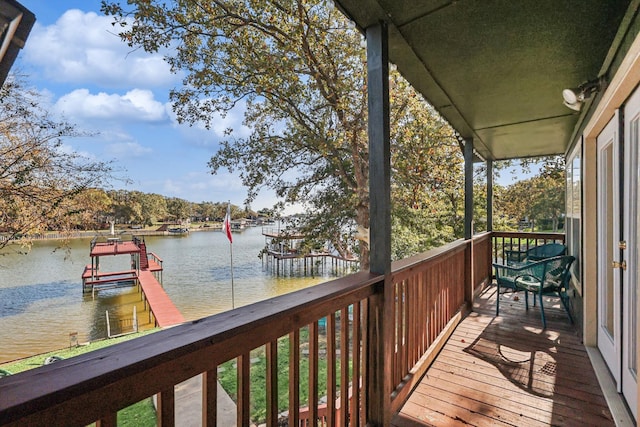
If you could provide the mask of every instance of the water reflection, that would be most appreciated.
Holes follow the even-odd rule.
[[[77,332],[79,342],[106,337],[106,310],[112,319],[131,317],[135,305],[141,327],[150,326],[149,317],[139,292],[135,287],[117,288],[98,292],[95,297],[82,293],[81,276],[84,266],[89,263],[89,238],[72,241],[70,251],[55,251],[57,242],[37,242],[29,255],[7,254],[0,257],[0,362],[6,361],[63,347],[69,344],[69,333]],[[230,247],[225,235],[219,232],[196,232],[186,237],[146,237],[147,247],[164,260],[163,283],[165,290],[187,320],[193,320],[231,309],[232,301],[230,258]],[[242,233],[234,235],[233,251],[234,265],[234,300],[237,307],[313,285],[330,279],[330,277],[278,277],[265,269],[258,255],[265,243],[260,228],[251,228]],[[129,256],[100,258],[100,264],[103,271],[128,270]]]
[[[33,304],[41,300],[52,300],[49,302],[55,302],[57,298],[62,298],[72,292],[72,288],[76,287],[75,284],[67,282],[52,282],[48,283],[37,284],[8,288],[0,289],[0,318],[4,317],[13,316],[24,313]]]

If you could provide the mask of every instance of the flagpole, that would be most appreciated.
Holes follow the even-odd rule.
[[[232,309],[235,309],[235,294],[234,285],[233,262],[233,251],[231,229],[230,203],[230,199],[228,202],[227,210],[224,223],[225,232],[229,241],[230,245],[230,259],[231,281],[232,303]]]
[[[232,242],[230,242],[230,250],[231,270],[231,280],[232,300],[232,309],[236,308],[235,307],[234,285],[233,263],[233,255]]]

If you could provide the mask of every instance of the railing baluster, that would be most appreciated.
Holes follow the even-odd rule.
[[[117,412],[113,412],[115,413],[110,413],[102,418],[95,423],[96,427],[116,427],[117,425]]]
[[[327,317],[326,330],[327,328],[326,347],[327,379],[327,424],[330,426],[336,426],[336,421],[335,415],[336,409],[336,355],[336,350],[335,346],[336,340],[336,326],[335,313],[331,313]]]
[[[413,364],[415,347],[414,327],[412,323],[414,321],[415,307],[414,288],[415,290],[415,277],[405,279],[404,292],[405,296],[404,307],[404,321],[403,332],[404,336],[403,365],[404,365],[401,374],[404,378],[406,370]]]
[[[370,371],[369,360],[367,356],[370,352],[370,342],[368,333],[366,329],[368,324],[370,305],[370,299],[365,299],[362,303],[362,310],[361,317],[362,327],[361,331],[362,337],[362,365],[361,370],[362,382],[361,387],[362,393],[360,407],[360,418],[365,422],[367,418],[366,416],[369,403],[369,399],[367,391],[369,390],[369,373]]]
[[[361,354],[360,350],[361,346],[361,317],[360,302],[353,304],[352,337],[352,375],[351,386],[352,394],[350,416],[351,426],[360,426],[360,407],[359,402],[361,401],[360,396],[362,395],[360,386],[361,382],[361,364],[360,362]]]
[[[217,424],[217,365],[214,369],[207,371],[202,374],[202,407],[203,405],[202,414],[202,423],[204,427],[215,427]]]
[[[318,322],[316,321],[309,326],[309,398],[308,405],[310,413],[309,419],[314,425],[317,421],[318,417],[318,357]]]
[[[435,338],[434,334],[436,330],[437,318],[437,311],[435,310],[437,302],[436,299],[437,294],[437,290],[433,284],[438,282],[438,278],[436,275],[437,272],[433,269],[430,269],[425,272],[425,277],[426,279],[425,284],[428,294],[428,298],[429,300],[427,308],[427,312],[429,332],[429,346]]]
[[[416,314],[416,322],[418,323],[419,333],[420,349],[419,354],[423,354],[428,347],[426,326],[427,328],[427,321],[425,317],[426,309],[426,296],[425,277],[424,272],[418,272],[415,279],[418,287],[418,292]]]
[[[249,426],[250,416],[250,353],[247,352],[237,357],[237,417],[238,425],[243,426]]]
[[[289,426],[293,426],[298,427],[300,423],[299,419],[300,403],[299,389],[300,367],[300,331],[297,329],[289,334]]]
[[[278,345],[277,339],[266,344],[266,379],[267,383],[266,388],[266,392],[267,396],[266,401],[267,406],[266,411],[267,418],[266,422],[268,426],[277,425],[278,417],[278,353],[277,349]]]
[[[340,412],[339,425],[346,427],[349,419],[349,337],[349,312],[348,307],[341,310],[340,339],[340,366],[341,374],[340,397]]]
[[[393,344],[393,359],[391,368],[392,370],[392,379],[393,383],[397,383],[398,379],[398,373],[399,359],[398,354],[401,343],[400,340],[401,335],[399,329],[400,319],[401,315],[400,308],[400,302],[401,296],[400,289],[401,283],[392,283],[393,295],[393,301],[390,305],[392,308],[393,314],[389,317],[393,319],[393,324],[395,327],[393,331],[393,336],[390,338]]]
[[[174,387],[171,387],[158,393],[157,398],[157,427],[171,427],[175,425],[175,402]]]
[[[411,341],[409,332],[410,328],[409,323],[410,320],[409,313],[411,305],[410,295],[411,279],[407,279],[403,281],[403,289],[402,314],[401,321],[402,319],[402,339],[403,343],[402,348],[402,362],[400,374],[400,379],[401,381],[408,369],[409,363],[409,358]]]

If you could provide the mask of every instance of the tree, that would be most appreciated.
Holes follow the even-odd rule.
[[[116,223],[127,224],[139,221],[141,217],[141,206],[137,196],[126,190],[112,190],[107,193],[112,200],[113,218]]]
[[[69,212],[74,212],[72,221],[75,227],[86,230],[90,228],[97,229],[108,220],[111,209],[112,201],[103,189],[88,188],[69,200]]]
[[[463,158],[454,131],[416,91],[397,73],[390,74],[392,165],[392,255],[394,259],[400,259],[446,243],[461,237],[464,199],[463,186]]]
[[[557,231],[560,216],[565,212],[565,184],[564,161],[562,157],[556,156],[539,159],[540,171],[536,176],[526,180],[519,181],[507,187],[502,193],[500,200],[499,209],[515,222],[525,218],[529,219],[532,231],[539,220],[550,220],[553,231]]]
[[[67,138],[83,135],[74,125],[56,119],[42,106],[39,94],[27,88],[23,76],[10,76],[0,90],[0,228],[6,238],[0,241],[0,248],[4,248],[11,239],[22,238],[23,243],[30,244],[29,236],[45,231],[52,226],[62,231],[69,230],[73,222],[72,215],[76,210],[71,201],[86,189],[104,185],[112,177],[109,163],[93,161],[63,147],[63,141]]]
[[[367,178],[368,156],[366,134],[366,92],[363,49],[359,47],[363,36],[350,28],[340,12],[320,2],[300,0],[291,2],[245,1],[178,2],[170,5],[142,0],[134,0],[135,11],[126,13],[118,3],[103,2],[103,11],[116,16],[117,22],[131,26],[123,30],[122,37],[132,46],[140,46],[151,52],[163,47],[175,46],[175,53],[167,58],[173,69],[186,72],[183,88],[172,91],[171,96],[179,120],[190,123],[201,122],[208,126],[215,112],[227,112],[242,100],[246,103],[245,125],[253,130],[248,138],[235,137],[232,133],[209,163],[214,173],[221,168],[238,169],[243,182],[249,190],[247,203],[251,201],[262,187],[269,186],[288,203],[305,203],[310,214],[303,228],[307,233],[326,237],[344,254],[351,249],[344,236],[353,235],[356,225],[367,228],[369,223]],[[368,249],[364,243],[359,247],[364,260],[368,259]]]
[[[191,215],[191,203],[186,200],[174,197],[166,200],[166,205],[168,214],[176,221],[180,223],[189,219]]]
[[[144,225],[151,226],[153,223],[165,218],[168,213],[167,202],[165,197],[157,194],[149,194],[141,193],[140,198],[142,222]]]
[[[301,233],[328,241],[343,255],[359,253],[363,269],[368,267],[369,202],[366,79],[364,49],[360,47],[363,38],[329,2],[318,0],[269,1],[265,0],[214,0],[206,2],[187,1],[166,3],[146,0],[128,0],[133,10],[125,10],[118,2],[102,1],[102,11],[115,17],[114,25],[122,25],[121,38],[131,46],[153,52],[163,49],[170,49],[166,58],[174,71],[182,71],[185,75],[182,87],[171,92],[174,109],[181,122],[211,124],[217,112],[227,113],[242,101],[246,106],[244,125],[252,130],[247,138],[239,136],[229,129],[220,149],[209,162],[213,174],[221,169],[237,170],[248,191],[247,203],[251,202],[261,188],[270,187],[287,203],[304,204],[307,214],[298,226]],[[408,116],[399,107],[397,125],[403,127]],[[395,99],[401,105],[407,91],[403,88]],[[404,141],[403,132],[397,132],[397,144]],[[450,193],[449,201],[457,202]],[[412,126],[420,127],[417,119]]]
[[[203,202],[198,204],[197,209],[198,214],[202,221],[208,220],[210,221],[216,218],[217,212],[216,204],[215,206],[212,202]]]

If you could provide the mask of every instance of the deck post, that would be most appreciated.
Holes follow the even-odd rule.
[[[468,138],[464,140],[464,161],[465,183],[464,189],[465,199],[464,235],[464,239],[471,239],[473,235],[473,138]]]
[[[473,305],[474,283],[473,270],[474,272],[473,264],[474,260],[473,253],[473,162],[473,138],[468,138],[464,140],[465,180],[465,207],[464,230],[464,238],[468,242],[465,259],[465,300],[467,308],[471,309]]]
[[[487,187],[486,214],[487,220],[486,231],[493,231],[493,161],[488,159],[486,163],[487,177]]]
[[[390,132],[389,103],[388,28],[384,21],[366,28],[367,52],[367,64],[369,163],[370,225],[370,272],[385,275],[383,293],[378,292],[370,298],[366,323],[368,349],[366,379],[367,388],[365,392],[368,396],[365,410],[367,425],[372,426],[389,425],[391,417],[390,410],[390,397],[391,369],[387,365],[391,360],[392,343],[389,328],[393,327],[392,322],[385,317],[391,315],[392,310],[385,310],[385,304],[390,304],[393,300],[390,280],[391,262],[390,168]]]

